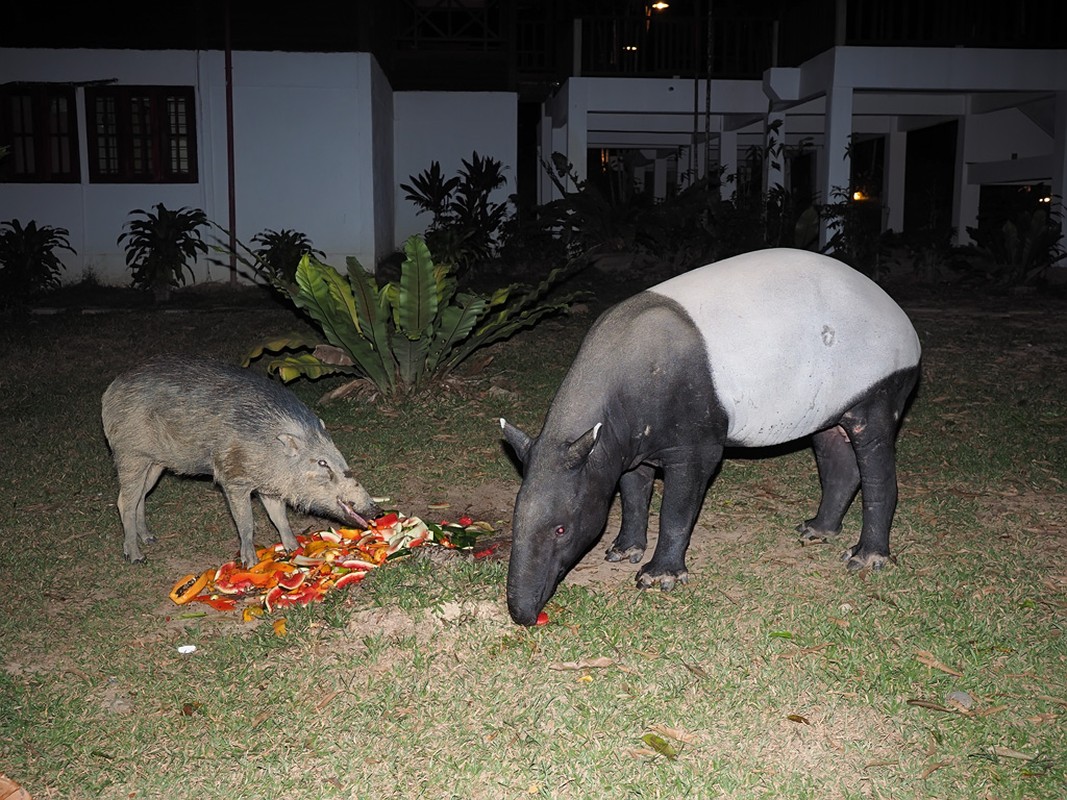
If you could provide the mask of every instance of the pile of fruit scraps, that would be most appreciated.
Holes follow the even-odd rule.
[[[327,593],[358,583],[372,570],[386,562],[410,554],[414,548],[431,545],[455,549],[472,549],[479,535],[494,531],[491,525],[462,516],[457,523],[428,523],[418,518],[389,513],[371,521],[368,529],[335,528],[297,536],[300,547],[289,553],[280,543],[257,550],[259,562],[248,569],[240,561],[229,561],[218,568],[185,576],[176,583],[170,593],[171,600],[179,605],[202,603],[221,611],[236,610],[241,604],[243,620],[248,621],[273,610],[322,600]]]

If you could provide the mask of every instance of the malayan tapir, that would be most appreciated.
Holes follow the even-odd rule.
[[[763,447],[811,437],[823,494],[816,516],[797,526],[803,538],[824,539],[840,532],[842,520],[858,489],[862,490],[863,518],[859,541],[843,553],[849,569],[881,568],[889,557],[889,532],[897,501],[895,442],[904,408],[919,378],[921,349],[917,335],[904,311],[872,280],[832,257],[795,249],[770,249],[744,254],[689,271],[639,293],[606,311],[591,328],[557,393],[535,440],[501,418],[504,436],[523,465],[523,479],[515,504],[507,593],[510,616],[517,624],[532,625],[567,572],[588,552],[603,531],[616,486],[621,499],[622,527],[606,555],[607,560],[639,563],[646,547],[649,506],[657,468],[663,472],[659,539],[652,557],[637,573],[638,587],[668,590],[688,579],[685,556],[706,489],[727,447]]]

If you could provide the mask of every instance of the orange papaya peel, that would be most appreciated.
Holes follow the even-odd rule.
[[[180,579],[173,587],[169,595],[170,599],[179,606],[190,602],[198,596],[214,575],[215,570],[207,570],[200,574],[189,574]]]

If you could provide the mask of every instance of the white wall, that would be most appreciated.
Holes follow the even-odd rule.
[[[237,236],[244,242],[265,229],[294,229],[306,233],[331,263],[343,268],[345,256],[354,255],[371,268],[375,262],[374,173],[367,166],[374,162],[373,59],[369,54],[350,54],[237,52],[233,54],[234,144]],[[205,69],[212,112],[211,137],[215,158],[210,167],[215,213],[214,219],[226,223],[225,81],[221,53],[210,53],[213,63]]]
[[[233,56],[234,153],[236,185],[236,234],[246,244],[261,230],[289,228],[305,232],[333,263],[343,269],[345,256],[354,255],[370,268],[391,249],[393,237],[392,91],[370,53],[351,54],[235,52]],[[78,91],[81,184],[0,184],[0,221],[14,218],[67,228],[77,255],[59,253],[68,267],[63,281],[78,281],[89,268],[103,283],[128,284],[123,250],[116,242],[132,209],[150,209],[159,202],[172,209],[184,206],[202,208],[213,222],[229,228],[226,128],[226,79],[223,52],[6,49],[0,55],[0,81],[79,82],[113,79],[125,84],[194,86],[197,94],[198,184],[89,184],[84,126],[84,96]],[[203,260],[194,271],[197,281],[229,279],[229,270]]]
[[[408,236],[424,232],[431,222],[428,213],[417,215],[415,206],[404,198],[405,192],[398,186],[430,167],[432,161],[439,161],[445,178],[452,177],[462,168],[462,159],[470,160],[473,151],[481,157],[492,157],[502,162],[508,184],[494,194],[493,200],[500,203],[516,191],[518,99],[515,93],[433,92],[397,92],[394,96],[394,122],[396,205],[396,245],[400,246]]]

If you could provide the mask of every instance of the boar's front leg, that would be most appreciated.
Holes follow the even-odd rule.
[[[271,521],[279,532],[283,546],[289,551],[297,550],[299,543],[292,531],[288,520],[285,502],[279,498],[260,494],[259,497]]]
[[[646,549],[649,510],[655,471],[652,465],[642,464],[632,470],[623,473],[619,482],[622,511],[622,520],[619,534],[605,554],[605,559],[610,562],[628,561],[635,564],[640,562]]]
[[[224,485],[222,488],[237,528],[240,544],[240,559],[245,566],[250,568],[258,562],[253,537],[254,522],[251,504],[251,498],[252,488],[247,486]]]

